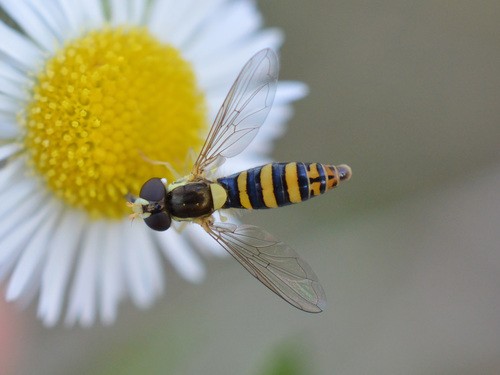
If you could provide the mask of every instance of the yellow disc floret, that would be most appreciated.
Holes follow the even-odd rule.
[[[145,30],[137,28],[121,29],[95,31],[69,43],[48,60],[42,71],[38,73],[32,101],[28,106],[24,117],[25,129],[24,142],[33,170],[42,177],[51,191],[71,206],[83,209],[93,217],[119,218],[129,213],[123,198],[128,193],[137,194],[142,184],[152,176],[174,178],[165,167],[151,163],[148,159],[168,162],[179,173],[189,172],[188,155],[200,148],[203,140],[201,136],[206,129],[206,116],[203,96],[198,89],[192,68],[181,56],[177,49],[160,43]]]

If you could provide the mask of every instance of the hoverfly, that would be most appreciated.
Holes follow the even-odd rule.
[[[277,55],[271,49],[264,49],[253,56],[245,65],[232,86],[218,113],[200,152],[189,175],[169,184],[164,179],[152,178],[143,184],[138,198],[129,200],[129,205],[133,210],[132,217],[141,217],[150,228],[159,231],[168,230],[172,220],[197,223],[255,277],[276,294],[297,308],[307,312],[321,312],[324,308],[326,300],[324,291],[315,274],[307,263],[303,261],[293,249],[256,226],[216,222],[213,215],[217,210],[232,208],[254,209],[279,207],[303,201],[327,191],[351,177],[351,169],[346,165],[333,166],[316,163],[271,163],[214,180],[207,179],[206,173],[223,164],[227,158],[231,158],[242,152],[252,141],[267,117],[273,102],[276,90],[279,66]]]

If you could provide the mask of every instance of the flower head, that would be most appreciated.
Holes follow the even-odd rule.
[[[261,21],[253,2],[209,0],[175,4],[167,1],[111,1],[108,8],[99,0],[80,2],[68,0],[42,3],[32,0],[18,2],[0,1],[7,14],[19,25],[20,32],[0,22],[0,126],[0,197],[2,201],[0,229],[0,279],[9,278],[6,299],[29,301],[39,293],[38,315],[47,325],[56,324],[63,312],[65,295],[68,299],[66,322],[90,325],[98,316],[107,324],[115,319],[119,302],[128,296],[140,307],[148,307],[163,290],[164,282],[160,254],[165,255],[183,277],[194,282],[203,278],[203,268],[196,251],[222,252],[198,227],[189,226],[182,232],[154,233],[142,225],[130,225],[124,195],[137,191],[148,178],[159,175],[175,180],[174,172],[188,174],[194,154],[201,148],[210,123],[232,81],[247,58],[262,47],[277,48],[281,43],[281,33],[275,30],[259,30]],[[304,95],[304,86],[298,83],[284,83],[278,88],[276,104],[258,138],[243,155],[226,164],[226,170],[243,169],[267,158],[270,143],[280,132],[290,113],[289,102]],[[169,169],[156,163],[150,160],[168,161]]]

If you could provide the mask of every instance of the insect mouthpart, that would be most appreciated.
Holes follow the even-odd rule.
[[[131,208],[133,212],[134,213],[129,216],[132,220],[138,217],[144,219],[150,216],[151,214],[152,213],[148,211],[147,207],[149,206],[149,202],[146,200],[142,198],[136,198],[130,197],[127,202],[127,206]]]

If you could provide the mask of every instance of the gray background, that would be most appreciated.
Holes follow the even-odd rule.
[[[296,248],[314,268],[327,292],[328,309],[320,315],[306,315],[278,300],[230,259],[207,261],[208,277],[202,285],[190,285],[169,273],[166,295],[153,309],[144,312],[128,305],[121,312],[118,323],[109,328],[47,330],[32,319],[36,312],[29,310],[22,317],[27,326],[20,339],[23,346],[19,374],[136,374],[140,373],[177,374],[493,374],[500,373],[500,28],[500,1],[390,1],[325,1],[274,0],[259,2],[268,26],[281,27],[287,38],[281,54],[281,78],[302,80],[310,86],[310,96],[295,105],[296,113],[285,136],[277,144],[274,159],[347,163],[353,167],[353,179],[338,190],[302,205],[244,215],[244,221],[258,223]]]

